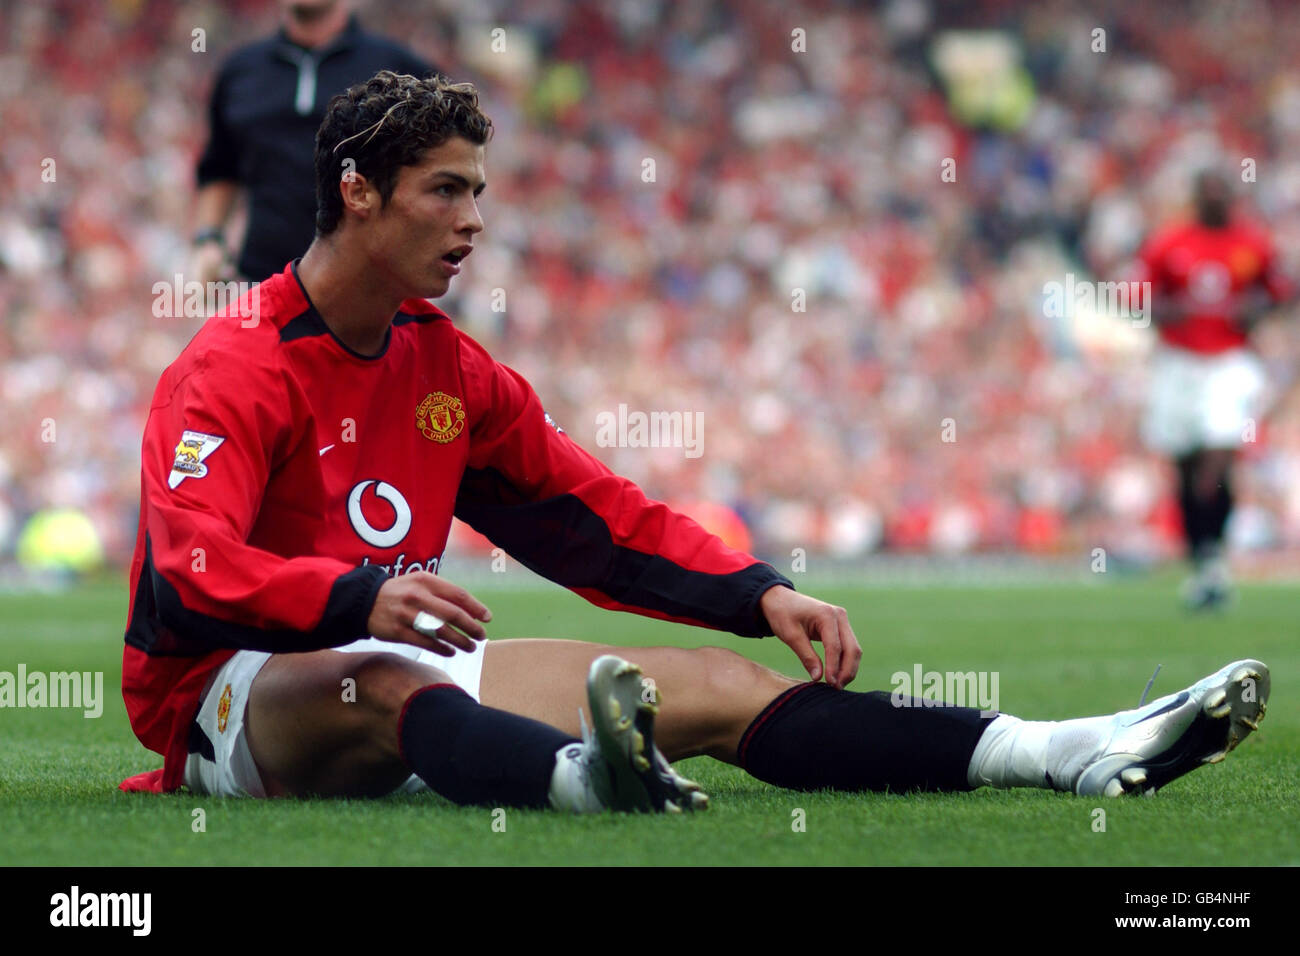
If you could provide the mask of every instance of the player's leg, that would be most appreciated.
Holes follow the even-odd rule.
[[[1181,513],[1186,556],[1194,571],[1183,587],[1183,601],[1193,609],[1213,608],[1228,596],[1218,546],[1226,516],[1224,497],[1227,489],[1216,486],[1222,474],[1222,455],[1206,449],[1226,426],[1231,434],[1241,430],[1231,411],[1219,407],[1215,384],[1236,379],[1216,378],[1215,365],[1198,356],[1185,354],[1182,350],[1160,347],[1153,358],[1151,388],[1142,430],[1146,444],[1172,461],[1177,483],[1177,498]]]
[[[591,706],[593,732],[582,739],[539,721],[480,704],[477,698],[483,647],[445,659],[414,647],[365,639],[340,650],[290,655],[254,655],[243,673],[251,683],[237,733],[255,789],[270,795],[382,795],[412,778],[459,804],[545,808],[590,812],[606,809],[652,811],[695,809],[708,803],[698,786],[676,774],[654,750],[649,726],[622,717],[634,714],[642,687],[627,663],[611,656],[591,671],[591,680],[601,689],[600,706]],[[225,755],[237,766],[240,750],[227,746]],[[616,699],[626,706],[622,713],[609,703]]]
[[[349,646],[349,650],[287,655],[252,654],[246,666],[229,674],[240,686],[235,728],[217,756],[217,762],[190,761],[206,773],[186,777],[206,793],[372,796],[387,793],[414,776],[429,788],[460,804],[562,809],[571,811],[695,809],[708,803],[698,786],[676,774],[654,751],[649,733],[606,706],[592,709],[594,733],[583,740],[541,722],[480,704],[476,698],[481,651],[440,660],[472,690],[453,684],[449,673],[425,660],[434,655],[401,644],[376,652],[372,638]],[[641,682],[630,683],[632,667],[614,657],[591,671],[605,698],[618,697],[634,711]]]
[[[347,653],[328,650],[311,653],[272,655],[253,678],[245,718],[247,744],[268,795],[376,795],[390,792],[415,772],[436,791],[459,803],[495,802],[502,805],[545,806],[556,753],[575,739],[552,727],[479,705],[438,667],[391,652]]]
[[[859,693],[788,679],[722,649],[622,648],[619,653],[638,663],[664,696],[657,728],[666,751],[675,757],[704,753],[738,764],[759,779],[792,789],[895,790],[964,790],[983,785],[1042,787],[1100,794],[1155,789],[1205,762],[1216,762],[1251,731],[1263,714],[1269,690],[1267,668],[1255,660],[1234,663],[1180,693],[1120,714],[1058,722],[1023,721],[1009,715],[985,715],[971,708],[930,706],[883,692]],[[488,644],[481,686],[485,701],[566,726],[583,699],[576,689],[587,664],[610,648],[577,642],[505,641]]]
[[[1189,607],[1195,610],[1208,610],[1224,604],[1232,595],[1232,584],[1225,549],[1225,530],[1233,505],[1231,470],[1235,451],[1229,448],[1204,448],[1196,454],[1185,478],[1185,494],[1190,501],[1184,510],[1190,513],[1195,524],[1195,533],[1189,535],[1189,557],[1193,566],[1193,576],[1185,588],[1184,598]]]
[[[1217,556],[1222,552],[1226,525],[1233,506],[1231,474],[1235,453],[1233,448],[1215,447],[1202,449],[1193,479],[1193,493],[1196,497],[1202,510],[1202,549]]]
[[[484,703],[542,720],[573,732],[577,726],[577,709],[584,704],[582,678],[592,660],[611,651],[637,664],[662,697],[655,730],[659,746],[671,760],[703,753],[740,766],[761,780],[794,789],[970,789],[967,774],[972,754],[984,728],[992,718],[963,707],[897,707],[890,693],[841,691],[784,676],[723,648],[615,648],[575,641],[518,640],[488,642],[480,687]]]
[[[1206,537],[1204,526],[1200,476],[1202,451],[1198,449],[1179,456],[1174,461],[1178,483],[1178,498],[1183,525],[1187,558],[1194,563]]]
[[[1231,585],[1223,550],[1224,533],[1232,505],[1230,474],[1233,451],[1221,448],[1199,448],[1176,459],[1180,507],[1183,519],[1187,556],[1193,568],[1193,576],[1184,584],[1183,599],[1190,609],[1205,610],[1219,606],[1231,596]]]
[[[1260,360],[1243,349],[1200,360],[1196,388],[1188,397],[1193,411],[1194,454],[1187,456],[1181,480],[1185,514],[1189,514],[1189,550],[1195,573],[1184,596],[1193,608],[1210,608],[1221,604],[1231,596],[1232,586],[1225,550],[1225,530],[1234,504],[1231,474],[1236,453],[1244,442],[1254,440],[1260,403],[1266,385]]]
[[[645,699],[653,700],[656,691],[662,698],[655,729],[657,745],[670,760],[703,754],[734,763],[740,739],[755,716],[778,695],[800,683],[723,648],[616,647],[573,640],[522,639],[489,641],[485,648],[480,689],[482,703],[536,719],[575,734],[579,731],[579,710],[588,710],[585,678],[593,660],[612,653],[637,665],[643,673]]]

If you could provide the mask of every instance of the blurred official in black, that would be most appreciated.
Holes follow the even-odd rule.
[[[257,281],[282,270],[287,262],[303,254],[314,237],[315,198],[314,139],[330,97],[384,69],[425,77],[435,68],[400,45],[363,31],[347,0],[285,0],[281,4],[281,29],[273,36],[238,49],[223,63],[214,86],[209,109],[210,137],[198,164],[192,275],[203,283],[233,278],[224,228],[242,188],[248,191],[248,225],[235,265],[240,276]]]

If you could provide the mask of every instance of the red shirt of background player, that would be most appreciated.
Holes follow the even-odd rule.
[[[1275,252],[1267,233],[1252,223],[1236,221],[1218,229],[1195,222],[1170,226],[1154,234],[1140,250],[1137,280],[1150,282],[1152,316],[1164,344],[1210,356],[1247,345],[1248,329],[1239,321],[1244,313],[1259,305],[1251,299],[1265,293],[1276,303],[1289,296],[1288,283],[1275,267]]]

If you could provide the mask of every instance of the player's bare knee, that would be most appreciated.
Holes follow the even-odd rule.
[[[769,689],[775,694],[789,683],[789,679],[729,649],[711,646],[694,649],[690,652],[699,663],[706,692],[712,700],[725,701],[735,698],[746,699],[755,694],[765,694]]]
[[[356,718],[368,733],[385,745],[395,746],[395,728],[403,707],[414,692],[431,684],[452,683],[450,677],[440,669],[392,653],[378,652],[363,654],[349,654],[345,673],[340,682],[340,699],[345,703],[354,705]]]

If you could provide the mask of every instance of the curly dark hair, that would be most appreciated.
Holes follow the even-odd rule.
[[[479,107],[477,90],[471,83],[453,83],[441,75],[423,79],[386,70],[332,98],[316,137],[315,164],[317,198],[316,227],[318,236],[332,233],[342,220],[343,204],[339,186],[346,158],[355,161],[355,171],[376,185],[384,204],[392,197],[400,167],[418,164],[425,150],[437,147],[456,135],[480,146],[491,138],[492,123]]]

